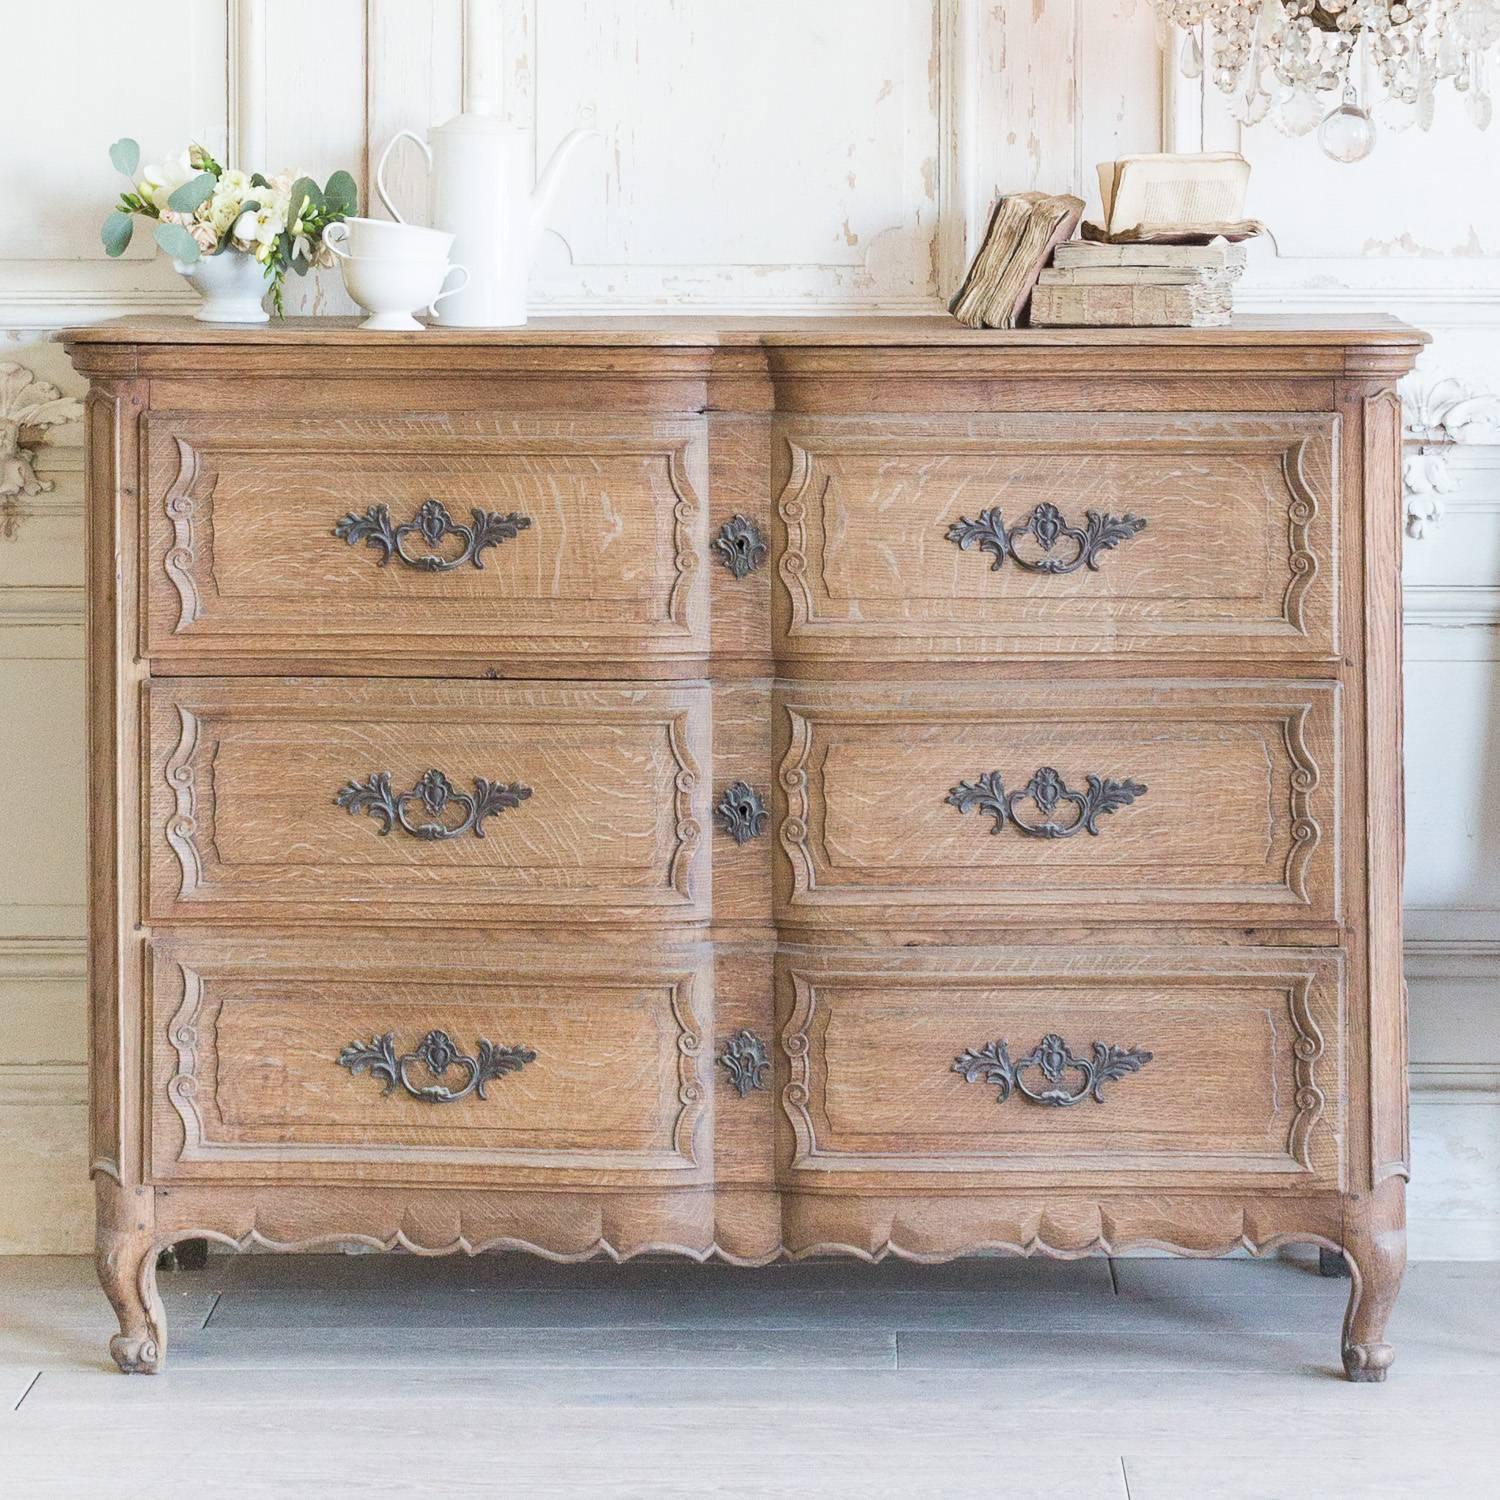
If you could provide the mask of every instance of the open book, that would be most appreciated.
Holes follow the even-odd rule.
[[[1201,238],[1210,234],[1243,239],[1261,227],[1243,216],[1250,171],[1249,163],[1237,153],[1131,155],[1097,165],[1103,216],[1101,225],[1086,227],[1087,238],[1119,242]]]
[[[1055,247],[1072,236],[1084,209],[1083,200],[1072,196],[1026,192],[1003,196],[995,207],[983,242],[963,283],[949,307],[954,316],[968,327],[1012,328],[1022,323],[1038,276],[1049,261]]]

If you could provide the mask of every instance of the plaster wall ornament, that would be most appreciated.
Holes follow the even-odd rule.
[[[1477,392],[1457,379],[1449,377],[1409,387],[1406,393],[1406,441],[1409,447],[1403,466],[1407,536],[1419,540],[1438,524],[1443,512],[1442,495],[1458,488],[1449,466],[1449,451],[1455,445],[1500,445],[1500,394]]]
[[[0,362],[0,497],[32,496],[53,490],[53,483],[39,478],[35,470],[36,454],[34,448],[21,446],[23,437],[33,442],[34,434],[45,428],[83,420],[83,404],[76,398],[63,396],[55,386],[37,379],[31,370],[15,362]]]

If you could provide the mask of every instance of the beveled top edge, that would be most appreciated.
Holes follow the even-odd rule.
[[[1224,328],[1059,328],[1007,330],[967,329],[948,316],[840,316],[767,318],[674,316],[651,317],[539,318],[520,328],[497,330],[433,327],[417,332],[372,332],[361,329],[354,317],[293,318],[260,326],[208,324],[185,317],[127,317],[61,330],[64,344],[306,346],[391,348],[562,347],[899,347],[1024,349],[1110,347],[1284,347],[1419,346],[1431,341],[1428,334],[1388,315],[1372,313],[1310,317],[1243,315]]]

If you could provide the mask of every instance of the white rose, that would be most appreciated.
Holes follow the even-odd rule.
[[[185,150],[177,159],[146,166],[137,185],[138,194],[161,212],[167,209],[170,196],[181,185],[199,174],[192,165],[188,154]]]

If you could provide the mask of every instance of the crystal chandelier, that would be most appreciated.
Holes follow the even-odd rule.
[[[1447,81],[1466,97],[1468,113],[1481,130],[1489,125],[1494,107],[1486,76],[1492,51],[1500,42],[1500,0],[1154,0],[1160,20],[1186,31],[1181,50],[1181,71],[1190,78],[1202,76],[1206,58],[1215,84],[1230,100],[1235,116],[1250,125],[1270,117],[1289,134],[1304,135],[1316,129],[1322,149],[1335,160],[1349,163],[1366,157],[1375,146],[1376,120],[1389,129],[1431,128],[1438,84]]]

